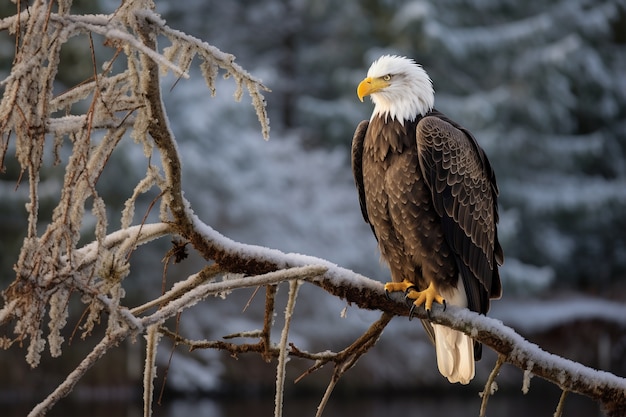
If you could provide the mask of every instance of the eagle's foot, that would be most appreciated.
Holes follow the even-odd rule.
[[[406,295],[406,300],[413,300],[409,314],[409,319],[412,319],[416,308],[420,307],[423,304],[429,316],[431,311],[433,302],[439,303],[443,305],[445,311],[446,305],[445,300],[437,291],[432,283],[426,289],[422,291],[418,291],[415,289],[409,290]]]
[[[396,292],[401,291],[405,293],[405,295],[412,291],[416,289],[415,285],[411,282],[407,280],[403,280],[402,282],[391,282],[385,283],[384,288],[386,297],[390,300],[389,293],[392,292]]]

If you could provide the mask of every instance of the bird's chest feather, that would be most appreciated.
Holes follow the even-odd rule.
[[[392,275],[398,274],[414,276],[441,246],[443,241],[441,226],[441,219],[437,216],[432,203],[432,194],[423,179],[418,159],[418,151],[415,136],[415,126],[407,126],[406,133],[401,127],[371,124],[366,135],[363,151],[363,183],[369,220],[375,231],[383,257],[392,269]]]
[[[386,126],[378,127],[374,125],[374,129],[369,129],[365,139],[363,154],[363,180],[370,220],[376,231],[377,235],[384,240],[392,229],[397,229],[411,226],[429,210],[431,206],[430,192],[424,183],[419,165],[417,147],[414,135],[408,134],[397,127],[393,128]]]

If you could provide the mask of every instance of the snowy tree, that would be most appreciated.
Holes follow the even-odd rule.
[[[13,181],[27,190],[27,230],[14,266],[16,277],[4,291],[0,322],[7,331],[0,340],[2,347],[25,345],[27,364],[38,367],[46,347],[52,357],[62,356],[67,348],[62,332],[68,324],[69,310],[78,304],[85,310],[77,325],[83,337],[103,327],[103,337],[51,394],[33,408],[30,415],[42,415],[73,390],[90,367],[126,339],[145,337],[144,415],[151,415],[157,350],[163,337],[196,349],[219,349],[235,354],[255,353],[267,360],[276,359],[276,416],[281,416],[288,356],[311,360],[310,373],[329,363],[335,368],[318,411],[319,416],[337,382],[377,341],[393,317],[408,315],[405,303],[386,299],[381,284],[322,259],[234,241],[217,232],[194,213],[192,199],[184,197],[182,152],[169,119],[162,94],[162,73],[181,79],[194,75],[202,77],[210,93],[217,93],[219,74],[233,80],[236,101],[248,92],[264,138],[269,135],[263,84],[233,61],[235,57],[166,24],[150,1],[125,2],[110,14],[72,14],[69,1],[53,2],[37,1],[23,10],[19,1],[17,13],[0,21],[0,29],[9,31],[15,38],[15,56],[9,73],[0,82],[3,92],[0,108],[1,160],[19,165],[20,175]],[[429,318],[423,310],[416,315],[465,332],[496,351],[499,358],[483,390],[483,414],[502,363],[510,363],[524,371],[524,386],[528,388],[531,375],[539,375],[563,389],[559,410],[567,392],[582,393],[600,402],[610,416],[622,415],[626,408],[624,379],[550,355],[526,341],[501,322],[451,307],[448,311],[435,310]],[[297,295],[314,286],[324,289],[330,299],[340,298],[363,309],[375,310],[378,318],[345,348],[337,352],[305,350],[294,343],[292,321]],[[229,300],[241,288],[257,288],[265,294],[259,330],[237,329],[225,340],[191,340],[179,332],[179,325],[188,322],[180,313],[216,301],[215,295]],[[201,258],[200,266],[172,284],[163,281],[163,293],[136,302],[126,298],[127,290],[141,273],[137,252],[167,236],[172,240],[173,247],[146,261],[153,264],[164,258],[163,276],[190,254]],[[123,145],[144,156],[127,160],[143,168],[143,176],[137,180],[123,206],[112,205],[101,183],[102,177],[121,175],[111,155]],[[87,43],[93,70],[89,79],[61,93],[55,89],[64,44],[80,37]],[[51,221],[42,221],[43,198],[48,191],[41,181],[52,164],[63,173],[59,193],[52,196]],[[275,292],[280,284],[289,288],[282,322],[277,325],[273,317],[279,309]],[[227,176],[232,165],[210,172],[216,176]],[[102,63],[96,40],[109,51]],[[148,195],[153,196],[145,206],[137,203]],[[277,326],[280,333],[278,342],[271,337]],[[229,341],[250,338],[258,340],[253,343]],[[111,227],[113,217],[119,226]],[[190,69],[197,65],[197,74]]]

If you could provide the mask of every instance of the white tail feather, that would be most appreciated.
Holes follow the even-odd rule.
[[[468,384],[474,376],[475,370],[473,340],[468,336],[459,331],[453,330],[444,326],[433,324],[438,368],[441,374],[447,378],[452,383],[460,382],[462,384]]]
[[[475,372],[474,349],[474,343],[472,339],[463,333],[444,326],[433,324],[435,344],[438,367],[441,374],[446,377],[452,383],[460,382],[462,384],[468,384],[474,376]],[[449,304],[461,307],[467,307],[467,299],[463,282],[461,276],[459,275],[456,287],[442,294]]]

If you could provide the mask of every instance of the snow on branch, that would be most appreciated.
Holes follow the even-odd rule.
[[[503,362],[508,363],[524,371],[526,376],[535,375],[547,380],[558,386],[565,392],[572,392],[587,396],[600,403],[609,416],[622,416],[626,411],[626,379],[607,372],[595,370],[572,361],[546,352],[539,347],[527,341],[511,328],[504,325],[501,321],[474,313],[468,310],[449,306],[445,312],[436,306],[429,317],[422,307],[415,316],[462,331],[491,348],[501,356]],[[404,300],[389,300],[385,294],[381,283],[354,273],[323,260],[301,255],[285,254],[275,250],[237,243],[224,237],[205,224],[198,228],[202,230],[206,239],[221,247],[226,253],[239,253],[240,263],[251,267],[255,265],[264,270],[270,263],[277,268],[319,264],[327,268],[327,272],[310,282],[358,307],[365,309],[380,310],[392,315],[407,316],[408,311]],[[491,391],[491,380],[484,392]],[[196,223],[200,226],[200,221],[196,218]]]
[[[547,380],[558,386],[565,392],[572,392],[588,396],[601,404],[608,415],[623,415],[626,411],[626,378],[619,377],[607,372],[595,370],[575,362],[544,351],[538,346],[526,340],[511,328],[504,325],[501,321],[488,317],[479,315],[466,309],[462,309],[451,306],[445,312],[440,308],[435,308],[430,316],[432,321],[461,331],[471,336],[494,350],[502,357],[504,362],[509,363],[525,372],[525,387],[528,388],[530,375],[535,375]],[[428,317],[423,310],[419,316],[424,319]]]

